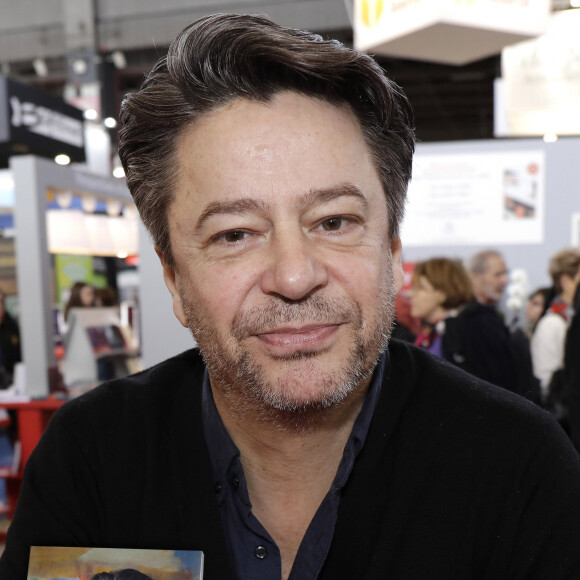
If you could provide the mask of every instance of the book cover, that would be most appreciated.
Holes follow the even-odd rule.
[[[49,547],[33,546],[30,553],[28,580],[203,580],[203,551],[125,549]]]

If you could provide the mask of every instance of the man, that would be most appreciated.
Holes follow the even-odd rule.
[[[508,283],[508,272],[502,255],[498,252],[494,250],[486,250],[473,255],[468,264],[468,269],[471,275],[475,293],[477,300],[483,304],[497,307],[503,295],[503,293]]]
[[[502,378],[494,382],[536,403],[540,403],[540,389],[538,381],[533,374],[529,340],[521,329],[517,328],[509,330],[498,307],[508,282],[508,273],[505,262],[501,254],[494,250],[485,250],[473,255],[467,265],[473,285],[475,297],[480,304],[485,306],[497,315],[498,321],[482,330],[482,334],[487,334],[501,354],[490,360],[480,361],[483,366],[491,368],[493,375]],[[487,319],[491,321],[489,315]]]
[[[120,152],[134,199],[157,247],[177,318],[193,332],[203,356],[190,351],[136,376],[110,383],[63,407],[29,461],[0,572],[23,578],[28,545],[43,544],[203,550],[205,578],[446,578],[575,575],[580,569],[576,539],[580,533],[580,468],[576,454],[551,418],[508,392],[479,381],[402,342],[386,346],[393,318],[393,298],[402,281],[398,232],[413,152],[412,114],[405,97],[369,57],[313,35],[285,29],[259,17],[222,15],[204,18],[185,30],[123,108]]]

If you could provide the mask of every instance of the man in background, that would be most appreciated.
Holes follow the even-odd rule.
[[[498,251],[492,250],[486,250],[473,255],[468,262],[467,267],[472,279],[475,294],[478,301],[485,305],[497,307],[502,298],[505,289],[508,283],[508,271],[503,257]]]

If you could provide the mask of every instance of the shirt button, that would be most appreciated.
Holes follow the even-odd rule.
[[[235,490],[239,488],[239,479],[237,476],[233,476],[231,480],[231,483]]]
[[[260,545],[255,548],[254,553],[256,558],[261,559],[265,559],[268,553],[266,547]]]
[[[215,493],[217,494],[221,493],[222,489],[222,485],[220,482],[216,482],[214,488]]]

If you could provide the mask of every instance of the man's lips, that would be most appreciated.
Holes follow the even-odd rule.
[[[286,348],[297,348],[305,346],[314,347],[322,346],[339,328],[341,324],[318,324],[316,325],[308,325],[300,327],[281,327],[266,331],[255,335],[259,340],[271,347]]]

